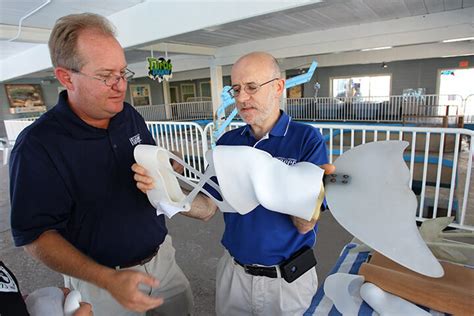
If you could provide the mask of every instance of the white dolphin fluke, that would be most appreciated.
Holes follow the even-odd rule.
[[[350,233],[375,250],[403,266],[421,274],[432,277],[441,277],[445,274],[439,262],[433,255],[422,238],[416,225],[416,217],[417,202],[415,194],[409,187],[410,176],[408,168],[403,159],[403,152],[409,143],[402,141],[383,141],[368,143],[354,148],[346,152],[334,162],[337,173],[350,174],[352,182],[348,185],[326,183],[326,198],[330,209],[336,220]]]

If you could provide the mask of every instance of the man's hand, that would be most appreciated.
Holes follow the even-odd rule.
[[[149,176],[145,168],[144,168],[136,163],[134,163],[131,168],[134,173],[134,179],[137,183],[137,187],[144,193],[146,194],[147,191],[153,189],[154,187],[153,179]],[[170,162],[172,165],[173,170],[177,173],[182,174],[184,173],[184,166],[182,165],[178,162],[174,160],[170,159]]]
[[[172,158],[170,158],[170,162],[174,171],[179,174],[183,174],[184,172],[184,166],[177,161]],[[171,151],[173,154],[179,157],[184,160],[182,154],[178,151]]]
[[[136,182],[137,188],[141,190],[145,195],[148,190],[152,190],[154,188],[154,184],[153,180],[147,173],[146,169],[136,163],[134,163],[131,168],[134,173],[134,179]]]
[[[75,312],[74,312],[73,316],[93,316],[92,307],[89,303],[81,302],[80,301],[80,306],[78,310]]]
[[[130,270],[114,270],[105,288],[121,305],[130,310],[138,312],[144,312],[157,307],[163,304],[163,299],[158,297],[151,297],[139,290],[139,285],[140,283],[153,288],[159,286],[159,281],[152,277],[144,273]]]
[[[215,214],[218,208],[216,204],[208,197],[201,193],[200,192],[192,202],[191,209],[187,212],[181,212],[182,215],[189,217],[206,221],[210,220]]]
[[[291,216],[292,221],[294,225],[297,229],[300,234],[305,234],[312,230],[317,222],[319,218],[308,221],[304,219],[295,216]]]
[[[80,307],[73,313],[73,316],[93,316],[92,308],[91,304],[90,304],[86,302],[79,302]],[[61,290],[63,291],[65,299],[70,292],[71,292],[69,288],[60,287]]]
[[[326,164],[319,166],[319,167],[323,169],[324,169],[324,174],[327,175],[334,173],[334,172],[336,168],[333,164]]]
[[[298,230],[299,233],[304,234],[305,234],[312,230],[316,224],[319,218],[319,216],[315,218],[308,221],[299,217],[291,216],[292,221],[295,226]],[[324,174],[326,175],[334,173],[335,169],[336,169],[334,165],[332,164],[325,164],[320,166],[320,168],[324,169]]]

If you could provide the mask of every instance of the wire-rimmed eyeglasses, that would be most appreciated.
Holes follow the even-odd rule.
[[[71,69],[72,72],[94,79],[98,80],[104,83],[106,86],[111,87],[117,84],[118,84],[121,79],[128,81],[134,77],[135,73],[127,68],[126,67],[124,71],[122,74],[118,75],[113,75],[113,74],[106,76],[95,76],[89,75],[75,69]]]
[[[243,88],[246,93],[250,95],[257,93],[259,89],[263,86],[276,80],[281,79],[277,77],[265,82],[261,84],[260,84],[253,82],[245,83],[243,84]],[[241,91],[242,87],[239,83],[235,85],[231,86],[231,88],[227,91],[230,95],[232,97],[238,97]]]

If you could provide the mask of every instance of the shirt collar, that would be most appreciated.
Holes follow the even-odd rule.
[[[273,136],[277,136],[282,137],[286,135],[291,119],[291,117],[287,115],[284,111],[280,110],[280,116],[273,128],[270,130],[269,134]],[[252,135],[251,131],[251,127],[248,123],[244,128],[241,134],[242,135],[246,134],[248,135]]]
[[[53,111],[54,115],[58,116],[60,124],[73,135],[76,139],[82,139],[99,138],[104,137],[107,133],[107,129],[103,129],[99,128],[89,125],[76,115],[72,110],[68,102],[68,98],[67,91],[62,91],[59,95],[58,102]],[[110,121],[108,129],[113,128],[116,126],[120,126],[124,122],[123,115],[124,117],[123,110],[116,114]]]

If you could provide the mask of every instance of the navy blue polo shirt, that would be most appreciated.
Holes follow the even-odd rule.
[[[125,102],[123,110],[112,118],[107,129],[95,128],[85,123],[70,108],[67,102],[67,91],[60,94],[58,105],[43,115],[20,134],[12,151],[10,165],[11,225],[15,246],[21,246],[31,243],[47,230],[55,230],[82,252],[99,263],[110,267],[131,263],[144,258],[162,243],[167,233],[163,215],[159,216],[144,194],[136,187],[131,166],[134,162],[133,149],[138,143],[154,145],[154,141],[143,119],[133,107]]]
[[[224,213],[225,229],[221,243],[238,262],[245,264],[275,265],[280,263],[304,246],[312,247],[316,239],[317,226],[311,231],[305,234],[300,234],[292,221],[290,216],[269,210],[260,205],[244,216],[237,213]],[[260,140],[256,140],[252,133],[249,125],[227,132],[217,141],[217,145],[247,145],[268,152],[272,156],[279,159],[287,164],[292,165],[298,162],[305,161],[320,165],[328,163],[326,146],[320,132],[315,128],[309,125],[295,122],[285,113],[281,112],[280,118],[270,132]]]

